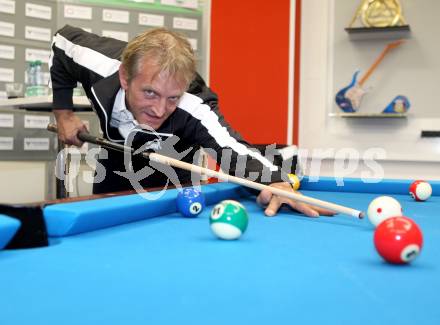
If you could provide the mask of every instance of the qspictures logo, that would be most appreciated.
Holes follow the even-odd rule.
[[[128,180],[131,186],[139,195],[148,200],[156,200],[163,196],[170,185],[176,188],[183,188],[176,169],[165,161],[160,162],[149,158],[149,154],[153,153],[179,160],[191,161],[195,166],[199,166],[202,149],[194,151],[192,146],[180,152],[175,148],[180,140],[177,135],[159,133],[147,125],[140,125],[130,132],[125,142],[124,161],[124,170],[107,170],[98,160],[108,159],[108,151],[104,148],[93,148],[89,150],[82,156],[78,148],[69,149],[70,158],[78,167],[83,156],[86,162],[93,170],[80,173],[79,168],[70,171],[70,177],[82,177],[85,183],[93,184],[102,182],[108,173],[114,173]],[[288,173],[294,172],[302,181],[304,175],[308,175],[308,182],[318,182],[322,164],[326,160],[333,160],[333,176],[338,186],[344,186],[344,179],[355,173],[362,165],[361,179],[366,183],[379,182],[384,178],[384,171],[379,161],[386,158],[386,151],[382,148],[370,148],[362,152],[353,148],[331,149],[297,150],[298,161],[296,169],[292,171],[292,159],[280,159],[281,153],[275,150],[275,145],[270,145],[263,151],[267,154],[263,156],[257,149],[249,148],[253,155],[239,155],[230,148],[224,148],[220,151],[207,148],[203,149],[204,154],[208,154],[219,165],[221,172],[253,181],[259,181],[270,183],[273,171],[282,171],[281,175],[284,181],[289,182]],[[162,190],[154,192],[146,192],[142,184],[156,173],[164,175],[166,180]],[[200,185],[201,175],[195,168],[191,172],[191,185],[196,186]],[[145,163],[136,171],[133,165],[133,156],[144,156]],[[250,163],[254,165],[259,156],[266,165],[261,163],[261,171],[248,171]],[[62,180],[66,179],[65,171],[61,168],[56,168],[56,176]],[[57,165],[62,166],[65,159],[65,153],[60,152],[57,158]],[[269,163],[275,165],[274,161],[278,161],[275,168],[268,168]],[[73,192],[74,190],[71,185],[66,191]],[[194,157],[186,157],[191,153]]]

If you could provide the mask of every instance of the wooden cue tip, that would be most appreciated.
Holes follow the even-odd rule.
[[[358,219],[363,219],[365,217],[365,213],[361,211],[362,212],[360,212],[358,217],[360,218]]]

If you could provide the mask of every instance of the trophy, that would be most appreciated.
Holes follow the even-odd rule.
[[[406,24],[402,12],[402,8],[400,2],[397,0],[362,0],[356,11],[356,12],[350,23],[350,29],[359,17],[362,23],[365,27],[376,27],[381,28],[388,27],[401,26]]]

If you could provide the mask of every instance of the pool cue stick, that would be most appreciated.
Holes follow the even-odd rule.
[[[362,219],[366,215],[361,211],[340,205],[291,192],[241,178],[192,164],[180,161],[176,159],[158,154],[153,152],[143,152],[138,154],[155,162],[175,167],[200,174],[204,174],[210,177],[213,177],[223,181],[234,183],[257,190],[267,190],[276,195],[292,199],[304,203],[335,211],[336,212]],[[93,136],[86,132],[79,132],[78,137],[81,141],[96,144],[106,148],[123,152],[134,154],[135,150],[131,147],[115,143],[100,137]],[[57,126],[51,123],[46,127],[49,131],[57,133]]]

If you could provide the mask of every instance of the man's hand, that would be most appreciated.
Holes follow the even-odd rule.
[[[57,122],[58,132],[58,136],[61,141],[68,145],[73,145],[81,147],[83,143],[78,137],[78,132],[87,132],[86,126],[81,120],[73,111],[65,109],[67,110],[53,110]]]
[[[336,214],[334,211],[318,207],[313,206],[303,203],[287,198],[274,195],[268,190],[261,191],[256,200],[259,205],[265,207],[265,212],[266,216],[274,216],[278,211],[283,204],[287,204],[293,209],[298,211],[310,217],[318,217],[322,215],[332,216]],[[286,182],[272,183],[270,186],[288,191],[294,192],[290,184]],[[299,194],[298,192],[295,193]]]

